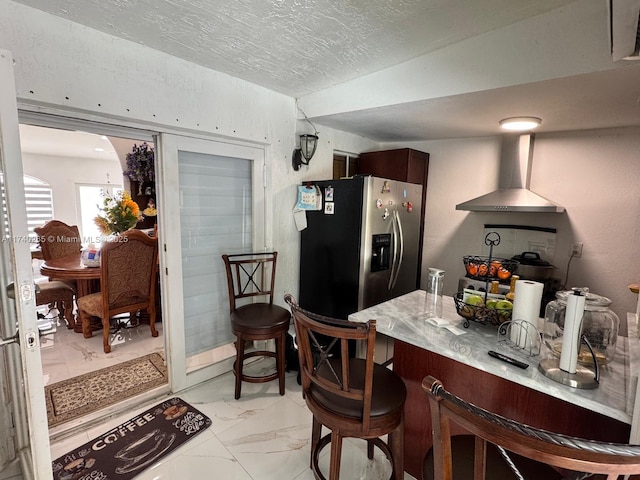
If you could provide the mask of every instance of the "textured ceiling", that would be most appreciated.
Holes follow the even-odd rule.
[[[13,0],[20,3],[282,93],[305,102],[319,95],[324,105],[336,105],[334,112],[317,112],[304,108],[314,123],[361,135],[380,142],[400,142],[501,134],[497,120],[514,115],[537,115],[544,120],[538,132],[550,132],[640,125],[640,62],[618,62],[614,67],[601,63],[608,51],[608,4],[605,0],[35,0]],[[510,64],[489,50],[473,51],[472,63],[479,66],[466,80],[472,87],[455,94],[427,95],[428,87],[419,83],[417,97],[383,104],[378,100],[390,91],[401,91],[395,83],[386,81],[365,94],[371,103],[343,109],[341,102],[359,92],[359,79],[425,56],[478,44],[483,38],[500,33],[522,49]],[[529,65],[527,47],[518,42],[533,31],[533,45],[544,45],[538,63],[556,70],[554,75],[538,75]],[[458,85],[461,76],[455,74],[462,63],[453,58],[435,73],[441,83]],[[511,82],[488,83],[488,78],[510,77],[510,70],[532,74]],[[501,69],[491,75],[481,69],[484,61]],[[576,66],[579,74],[559,71],[564,64]],[[570,30],[578,33],[576,42],[565,41]],[[352,89],[341,97],[333,91],[346,86]],[[640,0],[616,0],[616,4],[638,4]]]
[[[315,122],[384,142],[394,142],[487,136],[501,134],[498,119],[525,114],[541,117],[543,122],[536,132],[550,132],[640,126],[640,62],[631,62],[624,68],[494,89],[403,104],[316,117]]]
[[[189,61],[251,82],[296,98],[360,76],[386,68],[455,43],[557,8],[574,0],[244,0],[17,0],[17,2],[119,37],[125,38]]]

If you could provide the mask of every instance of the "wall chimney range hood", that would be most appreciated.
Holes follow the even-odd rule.
[[[495,212],[508,212],[557,213],[564,212],[565,208],[529,190],[534,140],[534,134],[508,134],[503,136],[501,149],[500,166],[499,189],[495,191],[460,204],[456,205],[456,210]]]

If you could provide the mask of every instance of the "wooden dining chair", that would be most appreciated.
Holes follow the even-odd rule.
[[[80,253],[82,246],[78,227],[56,220],[51,220],[42,225],[33,229],[37,236],[42,258],[45,261]],[[75,328],[74,307],[74,301],[77,291],[77,284],[75,280],[66,280],[50,280],[50,284],[40,283],[41,295],[40,304],[56,304],[58,310],[64,313],[68,328]]]
[[[406,397],[406,388],[403,381],[396,373],[374,362],[376,330],[376,320],[371,320],[366,323],[358,323],[326,317],[301,309],[291,295],[287,293],[284,300],[290,305],[294,320],[299,357],[303,396],[309,409],[313,414],[310,467],[317,479],[326,480],[319,468],[319,458],[324,447],[331,444],[329,474],[329,480],[339,480],[343,438],[349,437],[367,440],[367,456],[372,459],[375,445],[385,454],[392,466],[391,479],[399,480],[404,478],[403,458],[404,408]],[[366,355],[365,359],[355,358],[349,354],[351,342],[362,342]],[[322,426],[332,432],[322,437]],[[379,437],[388,435],[387,444]]]
[[[423,378],[422,387],[428,396],[432,423],[433,446],[425,457],[423,473],[423,479],[452,480],[486,479],[490,480],[537,479],[551,480],[564,478],[574,480],[589,478],[615,480],[620,475],[640,474],[640,446],[602,442],[573,437],[531,427],[480,408],[448,392],[441,382],[430,376]],[[450,436],[451,422],[462,427],[471,434]]]
[[[157,240],[138,230],[130,230],[123,233],[114,240],[102,244],[101,253],[101,291],[80,297],[77,301],[84,337],[89,339],[92,335],[90,321],[90,316],[101,317],[103,329],[103,345],[105,353],[110,353],[111,347],[109,342],[110,320],[113,316],[127,312],[134,316],[140,310],[146,310],[149,316],[151,334],[154,338],[159,335],[155,327],[156,313],[155,303],[158,248]]]
[[[52,281],[36,282],[35,289],[36,306],[47,305],[54,305],[58,313],[59,320],[65,319],[68,329],[74,328],[75,324],[73,313],[73,290],[63,282],[54,280]],[[15,286],[13,282],[7,286],[7,296],[15,300]]]
[[[280,396],[285,394],[285,344],[291,316],[288,310],[273,303],[277,257],[277,252],[222,255],[226,271],[232,332],[236,337],[236,359],[233,366],[235,377],[235,399],[240,399],[242,382],[261,383],[278,379]],[[244,361],[254,357],[264,357],[275,358],[276,367],[274,372],[263,376],[248,375],[244,369]],[[275,340],[275,352],[265,349],[246,352],[247,342],[269,340]]]
[[[67,225],[66,223],[56,220],[50,220],[42,226],[33,228],[36,233],[40,247],[42,256],[45,261],[79,253],[83,249],[78,227],[75,225]]]

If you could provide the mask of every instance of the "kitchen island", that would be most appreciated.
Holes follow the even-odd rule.
[[[421,479],[422,458],[431,445],[431,424],[427,398],[421,387],[422,378],[428,374],[440,379],[446,388],[455,394],[489,410],[530,425],[562,433],[599,440],[627,443],[632,435],[636,438],[634,409],[638,374],[637,369],[640,347],[635,320],[628,322],[628,337],[618,337],[615,360],[600,369],[600,386],[592,391],[564,386],[546,377],[537,368],[538,360],[551,354],[544,346],[540,356],[529,356],[522,350],[509,346],[498,333],[498,327],[472,322],[468,329],[463,327],[463,318],[458,315],[452,297],[445,297],[443,315],[448,325],[438,326],[429,323],[423,313],[425,291],[418,290],[350,315],[349,320],[362,322],[372,319],[377,320],[377,331],[394,339],[393,369],[404,379],[408,392],[405,414],[405,469],[415,477]],[[494,350],[530,364],[528,368],[522,369],[488,356],[488,350]]]

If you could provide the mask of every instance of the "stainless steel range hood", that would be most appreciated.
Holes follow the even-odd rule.
[[[565,208],[529,190],[534,140],[534,134],[512,134],[503,136],[500,163],[499,189],[495,191],[460,204],[456,205],[456,210],[503,212],[563,212]]]

